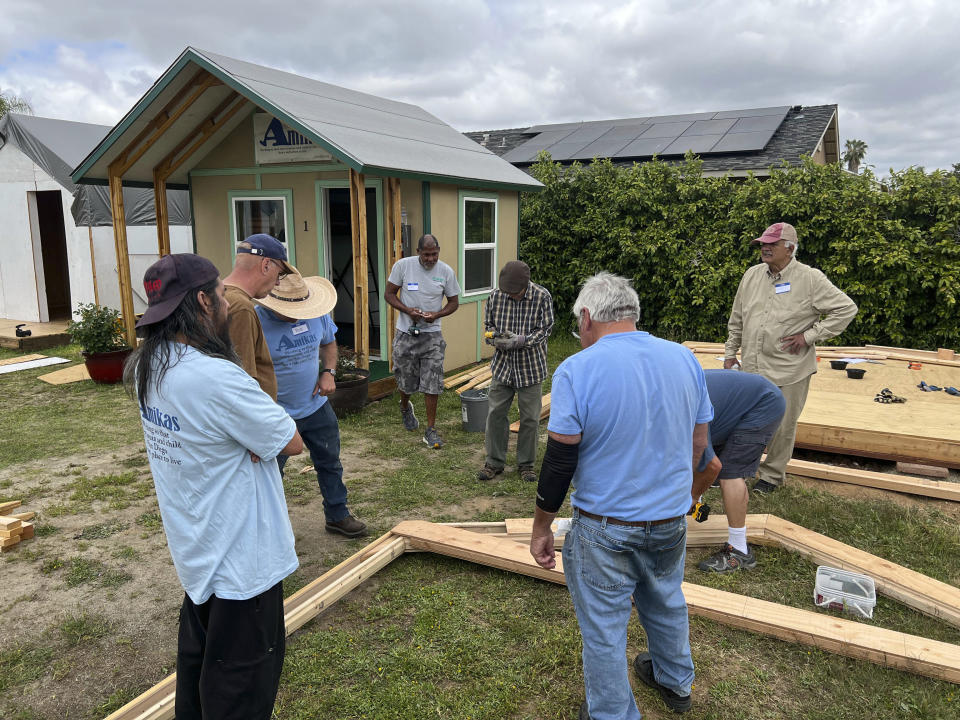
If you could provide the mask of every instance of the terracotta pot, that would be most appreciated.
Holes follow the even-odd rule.
[[[352,372],[360,377],[353,379],[338,380],[336,391],[330,396],[329,400],[337,416],[341,417],[349,413],[361,411],[367,402],[369,382],[369,370],[359,369]]]
[[[132,351],[131,347],[107,352],[89,353],[83,350],[82,354],[85,359],[85,364],[92,380],[97,383],[104,384],[116,384],[122,380],[124,363]]]

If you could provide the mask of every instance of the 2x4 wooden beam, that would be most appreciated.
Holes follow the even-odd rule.
[[[115,249],[118,271],[118,280],[121,303],[121,314],[124,326],[124,338],[129,347],[135,348],[137,344],[135,325],[135,312],[133,302],[130,265],[126,232],[125,213],[121,175],[111,166],[108,175],[112,220],[115,243]]]
[[[353,252],[354,318],[354,349],[358,354],[358,367],[369,368],[369,303],[368,270],[367,227],[365,181],[364,175],[355,171],[351,168],[349,172],[351,223],[351,232]]]

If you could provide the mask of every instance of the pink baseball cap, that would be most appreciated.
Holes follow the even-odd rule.
[[[791,224],[783,222],[779,222],[768,227],[761,236],[751,241],[751,244],[770,244],[782,240],[796,244],[797,242],[797,234],[795,228]]]

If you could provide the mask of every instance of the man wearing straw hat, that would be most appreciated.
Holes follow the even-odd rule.
[[[321,277],[303,277],[295,269],[288,274],[264,297],[259,299],[256,310],[273,363],[278,389],[277,401],[294,420],[313,461],[323,502],[327,531],[353,538],[368,534],[366,525],[351,514],[347,507],[347,490],[343,482],[343,469],[340,460],[340,438],[337,418],[327,398],[337,389],[334,377],[338,353],[335,335],[337,329],[329,314],[336,304],[336,291],[329,281]],[[278,462],[282,473],[287,458],[280,455]]]

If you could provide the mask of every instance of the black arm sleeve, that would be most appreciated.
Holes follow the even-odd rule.
[[[565,498],[578,463],[579,444],[567,444],[548,437],[546,449],[539,476],[537,492],[536,506],[548,513],[557,513]]]

